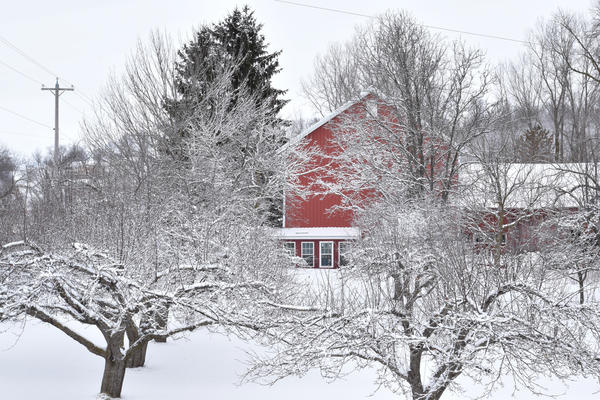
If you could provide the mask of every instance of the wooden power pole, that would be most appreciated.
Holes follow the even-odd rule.
[[[73,91],[74,89],[73,87],[67,88],[61,88],[59,85],[59,81],[56,77],[56,83],[54,87],[47,88],[43,86],[41,90],[46,90],[51,91],[55,98],[55,126],[54,128],[55,136],[54,157],[55,167],[58,167],[59,161],[59,96],[65,91]]]

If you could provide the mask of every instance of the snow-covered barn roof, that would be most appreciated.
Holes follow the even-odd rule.
[[[578,163],[533,164],[523,163],[489,164],[472,163],[465,166],[459,173],[460,192],[457,197],[457,201],[489,208],[494,208],[498,206],[497,189],[492,185],[499,184],[503,202],[505,208],[537,209],[546,208],[568,208],[579,207],[591,200],[588,196],[596,196],[595,192],[587,189],[597,186],[595,180],[600,172],[598,164]]]
[[[369,88],[362,91],[357,99],[350,100],[340,107],[335,110],[331,113],[320,120],[304,129],[302,132],[295,136],[287,143],[279,149],[279,153],[283,151],[289,147],[298,143],[307,136],[314,131],[332,120],[339,115],[343,113],[351,107],[356,104],[360,102],[368,96],[376,93],[374,88]]]
[[[312,227],[310,228],[282,228],[277,230],[276,235],[277,238],[285,240],[314,239],[338,239],[349,240],[358,239],[360,236],[360,229],[353,227]]]

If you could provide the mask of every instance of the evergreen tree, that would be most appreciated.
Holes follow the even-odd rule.
[[[175,66],[175,85],[179,96],[175,99],[167,99],[166,107],[174,122],[174,129],[169,133],[167,153],[187,166],[190,156],[185,144],[187,139],[192,137],[191,127],[204,124],[206,120],[219,119],[222,115],[236,109],[238,104],[251,98],[255,105],[255,114],[261,116],[255,121],[249,121],[242,129],[241,135],[252,136],[252,132],[262,126],[265,140],[272,148],[286,143],[283,127],[284,121],[276,116],[288,101],[281,98],[287,92],[272,87],[272,77],[280,71],[278,58],[282,51],[268,52],[265,37],[261,33],[262,25],[258,23],[249,7],[245,6],[241,9],[237,8],[221,22],[205,26],[196,32],[193,40],[183,46],[178,52],[178,60]],[[235,140],[233,144],[231,135],[213,131],[220,139],[214,144],[228,150],[241,166],[250,155],[247,140]],[[281,197],[270,197],[263,200],[265,213],[270,224],[280,226],[282,218]],[[256,171],[255,180],[263,186],[267,186],[272,174],[266,171]],[[227,99],[229,107],[223,107],[222,99]]]
[[[242,90],[253,96],[261,106],[267,105],[270,109],[270,113],[274,119],[287,101],[280,98],[286,91],[273,88],[271,80],[274,75],[280,71],[278,58],[282,51],[268,53],[264,35],[261,34],[262,24],[257,23],[253,13],[247,5],[241,9],[236,9],[221,22],[201,28],[195,35],[194,39],[183,47],[178,53],[179,59],[176,68],[176,77],[177,89],[182,97],[169,103],[170,112],[181,119],[203,99],[210,95],[207,91],[221,74],[230,74],[230,91],[235,92]]]
[[[552,137],[548,131],[538,124],[525,131],[522,137],[520,137],[517,144],[519,157],[521,162],[550,162],[552,159]]]

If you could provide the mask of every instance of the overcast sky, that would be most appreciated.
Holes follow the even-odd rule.
[[[138,40],[147,38],[150,31],[158,28],[181,40],[189,38],[193,30],[202,24],[220,20],[237,5],[249,4],[255,11],[255,16],[264,26],[263,31],[272,51],[283,50],[280,60],[282,71],[275,80],[275,86],[289,90],[288,98],[292,100],[284,111],[287,117],[302,114],[309,118],[309,109],[300,92],[300,80],[310,76],[314,58],[332,43],[350,38],[356,25],[365,23],[369,18],[297,6],[271,0],[242,1],[162,0],[57,0],[17,1],[3,0],[0,15],[0,143],[21,156],[27,156],[36,151],[46,152],[53,144],[54,102],[51,93],[40,91],[41,83],[54,86],[55,76],[61,78],[61,85],[75,85],[75,92],[66,92],[61,98],[60,125],[61,145],[81,140],[79,124],[84,115],[90,111],[89,99],[99,94],[110,72],[121,68]],[[566,10],[588,13],[593,4],[592,0],[509,0],[497,1],[475,0],[373,0],[369,1],[347,0],[296,0],[301,3],[370,15],[376,15],[390,8],[401,8],[411,12],[422,24],[524,40],[540,18],[547,18],[560,7]],[[491,64],[518,57],[524,46],[515,42],[442,32],[452,38],[460,36],[469,42],[486,50]]]

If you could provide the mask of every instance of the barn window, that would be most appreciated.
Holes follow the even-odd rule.
[[[310,266],[314,266],[314,243],[312,242],[302,242],[301,245],[301,257],[305,260],[309,267]]]
[[[333,265],[333,242],[320,242],[320,267],[332,267]]]
[[[292,256],[296,256],[296,243],[294,242],[285,242],[284,244],[284,248],[289,255]]]
[[[339,266],[343,266],[348,265],[348,253],[349,243],[347,242],[339,242],[338,247],[338,255],[339,261],[338,259]]]

